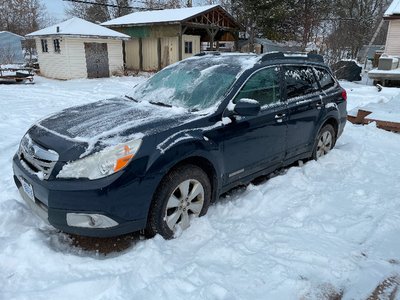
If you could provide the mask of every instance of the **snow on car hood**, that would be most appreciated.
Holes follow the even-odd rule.
[[[149,134],[165,130],[183,123],[193,117],[186,109],[174,107],[163,107],[145,102],[138,103],[134,101],[123,98],[114,98],[80,106],[68,108],[50,116],[38,121],[35,126],[52,134],[72,142],[79,143],[85,143],[86,151],[80,156],[82,157],[94,152],[95,148],[102,148],[113,145],[140,138]]]

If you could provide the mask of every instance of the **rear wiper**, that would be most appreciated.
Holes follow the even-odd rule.
[[[127,95],[125,95],[125,97],[136,102],[140,102],[139,101]]]
[[[167,107],[172,107],[172,105],[163,103],[161,102],[149,102],[149,103],[160,106]]]

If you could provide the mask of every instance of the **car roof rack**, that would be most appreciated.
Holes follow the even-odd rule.
[[[220,55],[222,54],[218,51],[205,51],[198,53],[193,56],[198,56],[213,55]]]
[[[303,60],[319,62],[324,62],[323,56],[316,54],[312,53],[300,52],[268,52],[270,53],[263,54],[260,60],[261,62],[272,60],[282,59]]]

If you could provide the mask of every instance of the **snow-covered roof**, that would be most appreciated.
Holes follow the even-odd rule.
[[[176,9],[170,9],[151,11],[137,12],[126,15],[103,23],[101,25],[109,26],[128,25],[136,25],[152,23],[179,23],[192,18],[219,7],[222,9],[219,5],[211,5],[207,6],[195,7]]]
[[[123,34],[110,29],[87,21],[76,17],[73,18],[58,24],[36,31],[26,35],[26,37],[31,38],[45,36],[62,36],[85,37],[99,37],[117,39],[131,39],[128,35]]]
[[[6,34],[14,36],[17,38],[21,39],[19,40],[24,40],[26,39],[22,36],[6,31],[0,31],[0,35]]]
[[[400,15],[400,0],[393,0],[393,1],[389,7],[386,11],[384,15],[385,16]]]

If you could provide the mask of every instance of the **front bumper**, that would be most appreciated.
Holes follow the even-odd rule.
[[[14,180],[23,199],[32,210],[36,214],[47,223],[65,232],[80,235],[98,237],[105,237],[116,236],[144,229],[146,225],[148,210],[153,192],[151,185],[141,178],[131,176],[130,180],[122,178],[120,174],[93,181],[87,180],[41,180],[35,175],[28,172],[20,163],[18,156],[14,156],[13,162]],[[99,217],[110,221],[111,226],[104,228],[95,223],[88,222],[83,226],[71,226],[71,220],[77,220],[76,216],[82,220],[82,216],[94,216],[95,219]],[[34,202],[22,188],[22,180],[31,186],[34,196]]]

